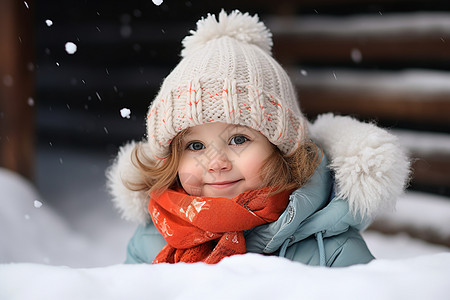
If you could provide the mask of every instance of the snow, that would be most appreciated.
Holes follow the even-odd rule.
[[[163,2],[163,0],[152,0],[153,3],[158,6],[162,4]]]
[[[394,261],[376,260],[367,265],[358,265],[345,268],[333,269],[307,266],[281,258],[263,256],[255,254],[239,255],[222,260],[219,264],[212,266],[201,263],[194,264],[126,265],[117,265],[101,268],[81,269],[33,264],[10,264],[0,265],[0,299],[7,299],[131,299],[295,299],[441,299],[448,299],[448,285],[450,281],[450,252]]]
[[[402,198],[398,203],[398,213],[391,213],[382,217],[396,223],[400,223],[407,224],[411,226],[426,227],[441,233],[450,239],[450,204],[448,198],[436,196],[432,196],[421,193],[415,193]],[[411,220],[410,216],[415,215],[414,220]],[[426,202],[422,201],[426,197]],[[426,211],[426,214],[422,213]]]
[[[53,25],[53,21],[49,19],[48,19],[46,20],[45,21],[47,26],[50,27]]]
[[[94,266],[102,263],[102,256],[111,259],[105,246],[92,245],[92,241],[71,229],[65,220],[60,217],[52,208],[46,205],[36,209],[35,201],[41,198],[33,186],[17,175],[5,169],[0,169],[0,189],[2,193],[0,200],[0,248],[0,263],[13,262],[27,262],[61,264],[80,266],[80,260],[86,266]]]
[[[120,111],[122,118],[125,118],[130,119],[131,110],[127,108],[124,108],[120,110]]]
[[[320,16],[316,15],[312,16],[302,16],[301,18],[275,17],[269,18],[265,20],[266,24],[275,35],[284,34],[310,35],[317,36],[332,36],[332,38],[354,36],[365,36],[363,37],[376,36],[388,37],[397,36],[419,35],[426,36],[432,34],[433,36],[440,35],[444,37],[450,35],[450,14],[447,12],[417,12],[415,13],[392,13],[380,15],[373,14],[369,15],[357,15],[346,17]]]
[[[450,249],[444,246],[437,245],[433,245],[421,240],[412,238],[408,235],[403,233],[392,235],[385,235],[375,231],[368,230],[368,231],[363,232],[363,236],[371,252],[379,260],[399,260],[409,258],[414,258],[420,256],[426,256],[431,254],[450,253]]]
[[[77,50],[77,45],[75,43],[71,42],[67,42],[65,45],[65,49],[68,54],[74,54]]]
[[[402,71],[358,71],[338,68],[331,70],[308,70],[308,76],[303,76],[303,70],[291,70],[294,79],[300,87],[314,87],[318,85],[322,87],[333,88],[356,89],[376,91],[397,92],[412,94],[446,94],[450,93],[450,73],[445,71],[441,71],[421,69],[406,69]],[[424,96],[422,99],[428,99]]]
[[[396,129],[391,132],[398,137],[401,145],[412,153],[418,153],[424,155],[450,155],[450,135],[448,134],[427,132],[416,132]]]
[[[429,195],[422,193],[411,193],[406,196],[401,197],[397,204],[397,211],[386,213],[381,216],[379,216],[377,222],[383,223],[383,226],[388,227],[393,229],[398,228],[408,228],[413,231],[428,231],[439,236],[441,240],[445,240],[450,242],[450,202],[448,198]],[[414,215],[414,219],[410,217]]]

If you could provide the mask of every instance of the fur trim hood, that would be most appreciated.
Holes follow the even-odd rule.
[[[335,116],[331,114],[325,114],[318,117],[314,123],[309,124],[310,138],[323,149],[330,162],[329,167],[334,172],[336,194],[348,200],[350,209],[354,214],[358,213],[365,217],[374,218],[381,210],[394,208],[398,196],[402,194],[408,182],[410,174],[410,162],[404,151],[399,145],[396,137],[387,131],[369,123],[364,123],[347,116]],[[107,179],[108,189],[112,196],[114,204],[124,219],[142,224],[149,222],[150,218],[147,209],[149,197],[147,193],[132,191],[125,186],[124,181],[139,182],[139,171],[132,165],[131,154],[136,143],[132,142],[121,147],[117,157],[112,165],[107,171]]]

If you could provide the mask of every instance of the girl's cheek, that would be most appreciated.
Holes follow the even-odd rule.
[[[183,188],[189,195],[196,196],[201,196],[202,192],[201,184],[200,183],[195,175],[190,173],[186,174],[187,173],[183,174],[180,174],[180,181]]]
[[[185,190],[190,189],[197,189],[198,191],[198,187],[201,183],[202,179],[202,173],[201,169],[196,163],[189,160],[190,161],[185,161],[181,163],[178,169],[178,176],[180,180],[180,182]]]

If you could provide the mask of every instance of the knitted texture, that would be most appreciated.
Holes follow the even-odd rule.
[[[187,128],[211,122],[222,122],[230,124],[238,124],[250,127],[262,133],[285,154],[291,154],[306,137],[305,120],[301,113],[293,86],[287,74],[271,55],[272,40],[270,31],[259,21],[257,16],[251,16],[234,11],[228,15],[223,10],[218,16],[210,15],[197,22],[197,29],[183,40],[182,60],[166,78],[158,94],[150,106],[147,119],[148,141],[151,153],[158,159],[164,158],[168,155],[170,142],[178,133]]]

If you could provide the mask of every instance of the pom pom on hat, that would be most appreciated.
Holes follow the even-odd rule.
[[[211,40],[227,36],[246,43],[255,45],[270,54],[273,43],[272,42],[272,34],[262,22],[260,22],[257,15],[251,16],[247,13],[242,14],[242,13],[236,10],[227,15],[225,11],[223,10],[218,14],[218,21],[215,16],[210,14],[205,18],[200,19],[197,23],[197,31],[192,30],[190,31],[191,35],[184,38],[183,43],[184,48],[181,53],[181,57],[185,57],[203,46]]]

